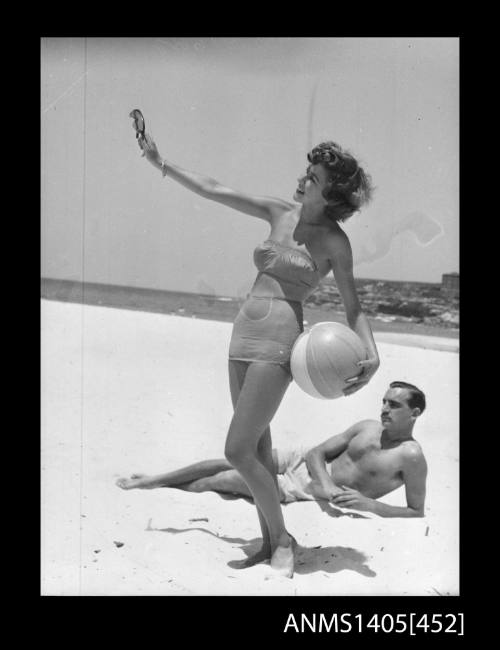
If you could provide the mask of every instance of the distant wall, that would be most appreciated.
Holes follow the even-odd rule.
[[[458,297],[460,293],[460,279],[459,274],[454,273],[452,274],[444,274],[442,277],[442,290],[445,295]]]

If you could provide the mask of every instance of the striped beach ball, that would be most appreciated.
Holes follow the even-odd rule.
[[[291,355],[291,370],[293,378],[300,388],[313,397],[325,399],[333,399],[343,396],[343,390],[349,385],[345,380],[360,374],[361,370],[357,363],[367,358],[366,348],[356,333],[346,326],[337,322],[323,322],[316,324],[308,331],[301,334],[295,343]]]

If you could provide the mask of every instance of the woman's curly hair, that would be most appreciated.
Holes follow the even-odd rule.
[[[325,215],[335,221],[344,221],[370,201],[373,190],[371,178],[358,164],[356,160],[348,151],[344,150],[336,142],[328,141],[320,144],[312,149],[306,156],[311,164],[322,164],[326,169],[329,175],[329,183],[322,193],[328,203],[325,209]]]

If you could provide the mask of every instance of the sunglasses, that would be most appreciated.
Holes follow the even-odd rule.
[[[133,126],[136,132],[136,138],[144,137],[145,133],[145,122],[142,113],[139,109],[133,109],[129,115],[134,121]]]

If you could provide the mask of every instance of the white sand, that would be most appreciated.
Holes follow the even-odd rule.
[[[48,595],[455,595],[459,593],[458,356],[456,340],[439,339],[434,345],[430,338],[377,335],[382,365],[368,387],[353,396],[332,401],[314,400],[292,384],[275,418],[272,429],[274,445],[316,444],[360,419],[378,417],[381,398],[390,380],[407,380],[420,386],[427,395],[428,408],[418,421],[414,433],[424,448],[429,468],[426,517],[418,519],[381,518],[370,514],[336,509],[328,514],[313,502],[293,503],[283,509],[287,526],[301,544],[294,579],[263,580],[270,570],[264,564],[240,572],[230,565],[258,547],[259,528],[254,506],[243,500],[227,500],[214,493],[192,494],[173,489],[122,491],[114,485],[116,478],[138,471],[153,473],[168,471],[198,460],[222,456],[226,431],[231,415],[226,360],[231,324],[100,307],[42,301],[42,307],[42,593]],[[382,499],[389,504],[405,505],[402,488]]]

